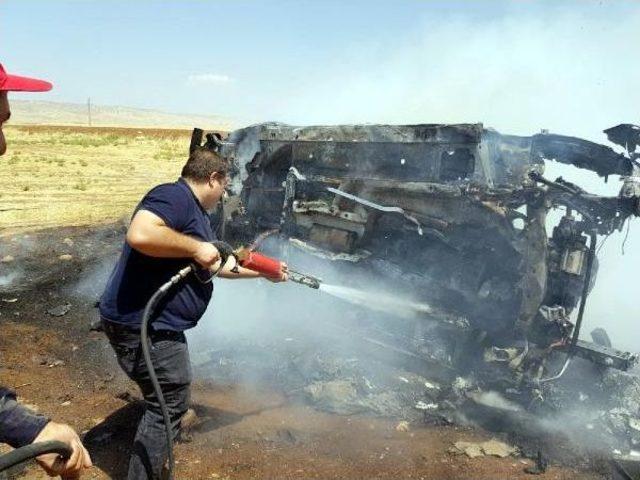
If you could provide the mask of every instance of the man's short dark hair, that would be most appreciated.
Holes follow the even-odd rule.
[[[181,176],[197,182],[201,182],[208,181],[213,173],[219,173],[222,175],[227,175],[229,168],[229,162],[216,152],[203,147],[198,147],[193,150],[182,170]]]

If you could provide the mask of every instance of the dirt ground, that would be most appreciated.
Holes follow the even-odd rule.
[[[119,370],[104,334],[89,331],[89,322],[97,316],[94,302],[100,293],[91,282],[92,269],[114,260],[122,240],[123,227],[120,223],[97,227],[71,227],[0,237],[0,306],[0,383],[16,389],[21,401],[59,421],[67,422],[83,434],[95,465],[85,478],[124,478],[135,426],[142,410],[136,387]],[[200,418],[189,441],[176,446],[176,479],[323,478],[516,479],[536,478],[523,472],[533,461],[521,458],[482,457],[473,459],[450,453],[453,442],[491,439],[490,433],[468,428],[411,424],[408,431],[396,431],[397,420],[323,413],[286,396],[276,389],[263,388],[259,390],[243,385],[219,386],[200,378],[193,385],[193,405]],[[596,472],[553,465],[540,479],[589,479],[606,478]],[[47,478],[34,464],[13,471],[9,478]],[[47,310],[69,304],[71,309],[64,316],[52,316]]]

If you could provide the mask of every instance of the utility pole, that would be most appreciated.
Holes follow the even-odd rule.
[[[91,113],[91,100],[89,96],[88,99],[87,103],[88,119],[88,125],[91,126],[92,126]]]

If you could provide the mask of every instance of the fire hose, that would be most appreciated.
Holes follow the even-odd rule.
[[[172,480],[175,462],[173,451],[173,436],[170,415],[152,362],[148,337],[148,330],[151,317],[157,305],[173,286],[183,281],[190,273],[195,271],[196,266],[192,264],[180,270],[165,283],[154,293],[145,306],[141,322],[141,344],[144,361],[162,413],[166,434],[166,443],[168,455],[168,479]],[[266,256],[257,252],[246,249],[235,252],[230,245],[225,242],[217,241],[212,244],[218,249],[220,256],[220,265],[203,284],[211,281],[218,275],[227,262],[229,258],[233,256],[238,264],[243,267],[261,273],[267,277],[276,278],[281,276],[282,263],[278,260]],[[289,280],[317,289],[320,285],[320,279],[292,270],[288,270]]]
[[[0,472],[6,470],[27,460],[32,459],[45,454],[55,453],[59,455],[65,460],[69,459],[72,453],[71,447],[66,443],[59,441],[47,441],[34,443],[15,449],[4,455],[0,456]]]

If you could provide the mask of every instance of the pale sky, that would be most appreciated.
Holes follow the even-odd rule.
[[[371,123],[429,123],[480,122],[506,133],[529,135],[544,129],[607,143],[601,130],[619,123],[640,123],[640,1],[540,1],[536,2],[424,1],[178,1],[62,1],[0,0],[0,60],[9,71],[50,79],[56,87],[45,95],[23,95],[19,98],[83,103],[90,96],[95,104],[132,106],[181,113],[225,115],[246,122],[274,120],[297,124],[364,122]],[[598,325],[606,326],[628,348],[640,349],[640,331],[635,291],[640,260],[640,232],[633,223],[624,256],[620,255],[623,234],[612,235],[603,249],[598,284],[587,310],[587,330]],[[556,170],[594,192],[615,195],[620,186],[616,178],[604,185],[598,177]]]
[[[60,1],[0,0],[0,60],[8,69],[52,79],[56,89],[39,99],[84,103],[90,95],[94,103],[153,108],[181,113],[222,114],[250,121],[274,120],[300,124],[359,122],[482,122],[507,133],[529,134],[541,128],[603,140],[599,131],[615,123],[635,121],[640,103],[640,67],[637,56],[640,39],[640,1],[542,1],[538,2],[422,1],[172,1]]]

